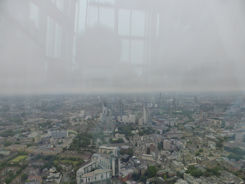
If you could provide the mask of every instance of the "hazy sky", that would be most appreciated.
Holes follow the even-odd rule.
[[[87,8],[86,0],[44,0],[40,3],[30,0],[0,0],[0,94],[36,93],[65,93],[99,91],[113,92],[130,91],[213,91],[232,90],[245,91],[245,0],[131,0],[129,5],[123,0],[97,0],[102,3],[115,3],[134,8],[131,13],[128,9],[120,9],[118,15],[118,26],[115,26],[114,10],[107,8],[95,9],[90,2]]]

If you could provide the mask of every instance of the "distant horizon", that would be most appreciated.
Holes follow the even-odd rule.
[[[76,91],[70,92],[72,91],[60,92],[49,91],[41,92],[31,92],[7,93],[1,93],[0,91],[0,97],[15,96],[38,96],[67,95],[117,95],[131,95],[158,94],[167,95],[174,94],[178,95],[178,94],[199,95],[204,95],[202,94],[211,95],[219,95],[217,94],[226,95],[245,95],[245,90],[205,90],[207,91],[201,90],[203,91],[197,90],[147,90],[143,90],[139,89],[137,90],[133,90],[129,89],[129,90],[102,90],[94,90],[80,91]]]

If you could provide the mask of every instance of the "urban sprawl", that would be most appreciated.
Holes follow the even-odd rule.
[[[152,94],[144,94],[56,95],[24,96],[0,96],[0,184],[83,184],[87,183],[140,184],[243,184],[245,180],[245,96],[238,94],[201,94],[156,93]]]

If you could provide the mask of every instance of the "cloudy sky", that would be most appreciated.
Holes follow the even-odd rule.
[[[119,5],[125,7],[120,9],[117,17],[114,10],[109,8],[97,8],[93,6],[93,0],[86,1],[62,0],[44,0],[40,2],[33,0],[1,0],[0,5],[0,94],[51,93],[116,92],[173,91],[245,91],[245,0],[132,0],[128,3],[123,0],[98,0],[103,4]],[[118,18],[118,26],[115,25],[116,17]]]

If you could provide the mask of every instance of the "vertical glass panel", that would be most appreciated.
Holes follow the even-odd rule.
[[[59,10],[62,11],[64,10],[64,0],[56,0],[56,5]]]
[[[50,17],[48,17],[47,19],[47,23],[46,40],[46,55],[50,57],[59,57],[61,56],[62,48],[62,30],[61,26],[54,22],[54,20]]]
[[[64,0],[51,0],[52,3],[61,11],[65,10],[64,9]]]
[[[114,22],[115,18],[114,17],[115,15],[113,9],[109,8],[100,8],[100,24],[101,24],[114,30]]]
[[[156,36],[158,37],[159,36],[160,26],[160,16],[158,12],[157,16],[157,20],[156,31]]]
[[[141,11],[133,11],[132,14],[132,35],[135,36],[144,36],[145,32],[145,14]]]
[[[77,14],[76,14],[77,16],[76,21],[77,25],[77,29],[75,29],[79,32],[81,32],[85,30],[86,23],[87,5],[87,1],[85,0],[76,1],[79,3],[76,3],[77,8],[76,6],[76,9]]]
[[[53,45],[54,41],[54,22],[52,18],[51,17],[47,17],[47,24],[46,39],[46,55],[48,56],[52,56],[54,51],[54,43]]]
[[[91,26],[89,27],[96,25],[98,22],[98,9],[97,7],[89,6],[87,14],[87,20],[88,26]]]
[[[132,59],[132,63],[137,64],[143,64],[144,56],[144,42],[141,40],[136,40],[132,41],[131,53],[132,53],[131,57]]]
[[[128,35],[126,36],[130,35],[130,10],[120,10],[118,14],[118,33],[121,35]]]
[[[129,40],[122,40],[121,43],[121,61],[124,62],[129,62],[130,60],[129,43],[130,45]]]
[[[61,56],[62,42],[62,31],[61,27],[57,24],[56,23],[55,30],[55,44],[54,53],[54,57],[59,57]]]
[[[39,23],[39,9],[35,4],[31,2],[30,5],[30,13],[29,17],[30,15],[30,20],[33,21],[33,22],[38,29]]]
[[[74,26],[74,30],[75,32],[79,32],[79,27],[80,23],[79,25],[80,19],[80,10],[79,12],[80,8],[80,1],[76,1],[75,6],[75,13]]]

